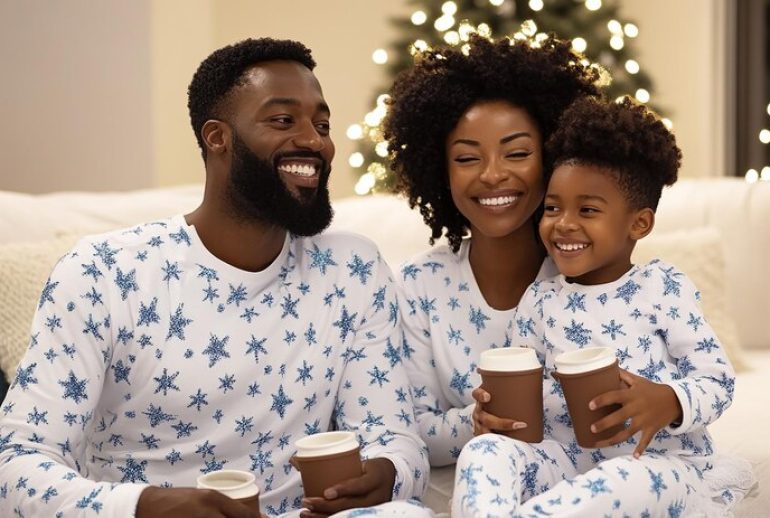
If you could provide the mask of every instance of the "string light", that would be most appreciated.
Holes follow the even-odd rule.
[[[537,26],[534,21],[530,19],[523,22],[521,26],[521,32],[526,36],[530,37],[534,36],[537,32]]]
[[[375,184],[375,178],[373,174],[369,172],[367,172],[360,177],[355,186],[354,190],[357,194],[362,196],[368,194],[373,188]]]
[[[534,11],[539,11],[543,9],[544,5],[543,1],[541,0],[530,0],[528,4],[529,8]]]
[[[586,48],[587,48],[587,44],[586,40],[580,37],[579,37],[572,40],[572,48],[578,52],[581,53],[585,52]]]
[[[666,118],[662,118],[661,121],[668,130],[672,130],[673,128],[673,123],[670,119]]]
[[[635,74],[639,72],[640,68],[639,64],[634,60],[630,59],[625,62],[625,68],[627,72],[631,74]]]
[[[650,99],[650,95],[648,91],[647,90],[643,88],[638,88],[635,93],[635,97],[639,102],[644,103],[648,103]]]
[[[423,10],[418,10],[413,13],[410,18],[412,23],[417,26],[423,25],[427,20],[427,15]]]
[[[375,153],[379,156],[384,158],[388,156],[388,145],[387,141],[383,141],[378,143],[377,143],[375,147]]]
[[[623,37],[618,35],[615,35],[610,38],[610,45],[614,50],[618,50],[622,49],[624,45],[624,41]]]
[[[372,55],[372,60],[377,64],[385,64],[388,60],[388,54],[386,50],[382,49],[376,49]]]
[[[364,157],[362,153],[358,152],[355,152],[350,155],[348,162],[351,167],[356,168],[361,167],[364,162]]]
[[[455,23],[455,18],[451,15],[445,14],[437,19],[434,23],[434,28],[439,31],[443,32],[451,28]]]
[[[595,11],[601,8],[602,4],[601,0],[586,0],[585,3],[586,8],[591,11]]]
[[[749,169],[745,175],[745,178],[746,182],[752,184],[757,182],[759,178],[759,174],[756,170],[752,168],[753,169]]]
[[[639,31],[637,26],[632,23],[626,23],[624,26],[624,34],[630,38],[634,38],[638,35]]]
[[[766,166],[762,168],[760,175],[760,179],[763,181],[770,181],[770,166]]]
[[[770,114],[770,105],[769,103],[766,110],[768,114],[769,116]]]
[[[444,35],[444,39],[448,44],[453,45],[457,45],[460,41],[460,36],[458,32],[454,31],[447,31]]]
[[[448,1],[441,5],[441,11],[446,15],[452,16],[453,15],[457,12],[457,4],[452,1]]]
[[[346,135],[349,139],[354,140],[360,140],[363,136],[363,129],[360,124],[352,124],[347,128]]]
[[[609,30],[612,34],[617,34],[622,32],[622,25],[616,20],[610,20],[607,25],[607,26]]]
[[[498,7],[502,5],[504,2],[504,0],[489,0],[489,3],[494,6]]]
[[[762,129],[759,133],[759,139],[763,144],[767,144],[770,143],[770,130],[766,129]]]

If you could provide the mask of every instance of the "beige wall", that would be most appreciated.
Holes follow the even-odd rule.
[[[408,1],[340,0],[99,0],[0,0],[0,64],[5,78],[0,84],[2,126],[0,130],[0,189],[39,192],[66,189],[100,190],[123,189],[203,181],[203,170],[186,111],[186,87],[199,61],[217,47],[252,35],[299,39],[312,48],[318,64],[317,72],[332,110],[333,136],[338,147],[331,191],[337,197],[351,194],[355,178],[346,162],[354,146],[345,136],[346,126],[359,121],[369,109],[375,88],[383,84],[382,70],[371,62],[371,51],[387,45],[393,35],[388,18],[409,12]],[[640,53],[639,62],[656,80],[658,103],[671,109],[677,137],[686,155],[682,176],[714,175],[723,173],[724,149],[723,57],[720,53],[723,35],[717,29],[722,21],[722,0],[625,0],[623,13],[639,22],[641,33],[635,44]]]
[[[153,153],[151,129],[147,123],[151,108],[150,75],[149,0],[66,0],[0,0],[0,137],[0,189],[39,192],[67,189],[103,190],[107,188],[128,189],[153,184]]]

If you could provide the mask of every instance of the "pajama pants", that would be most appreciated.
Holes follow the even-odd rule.
[[[406,501],[393,501],[367,508],[359,508],[342,511],[333,515],[329,518],[351,518],[362,517],[395,518],[431,518],[435,515],[431,510],[423,506],[419,501],[413,500]],[[296,510],[289,513],[283,514],[278,518],[297,518],[301,510]]]
[[[625,455],[597,462],[592,458],[599,450],[568,450],[566,446],[551,440],[530,444],[495,434],[484,434],[469,441],[458,457],[451,516],[467,518],[558,516],[563,517],[682,517],[690,494],[702,485],[702,476],[694,466],[678,457],[646,453],[638,459]]]

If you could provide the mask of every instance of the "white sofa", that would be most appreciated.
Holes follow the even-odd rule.
[[[751,461],[759,482],[738,507],[736,517],[770,516],[770,489],[763,486],[770,483],[770,443],[764,439],[770,424],[769,384],[766,373],[770,371],[770,336],[764,325],[770,321],[770,275],[766,274],[767,259],[770,255],[770,183],[748,184],[739,179],[723,179],[683,180],[663,193],[654,233],[639,244],[637,260],[657,254],[684,269],[703,292],[705,313],[720,335],[739,370],[734,404],[711,429],[720,450],[740,455]],[[25,339],[40,287],[56,259],[74,242],[76,236],[123,226],[194,209],[201,199],[201,184],[121,193],[59,193],[36,196],[0,191],[0,369],[13,373],[20,354],[19,340]],[[355,231],[373,238],[394,270],[407,258],[426,248],[429,232],[416,211],[410,211],[404,199],[382,196],[336,200],[333,228]],[[439,510],[445,509],[445,496],[451,484],[451,470],[435,472],[428,503]]]

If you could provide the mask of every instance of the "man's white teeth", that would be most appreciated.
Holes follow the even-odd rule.
[[[497,197],[479,198],[479,203],[484,206],[495,206],[511,204],[516,200],[517,196],[499,196]]]
[[[316,170],[313,165],[301,164],[290,164],[288,165],[283,165],[279,166],[279,170],[292,174],[305,177],[310,177],[316,174]]]
[[[590,245],[583,243],[563,243],[561,244],[557,243],[556,246],[559,250],[567,251],[571,251],[582,250],[588,247]]]

